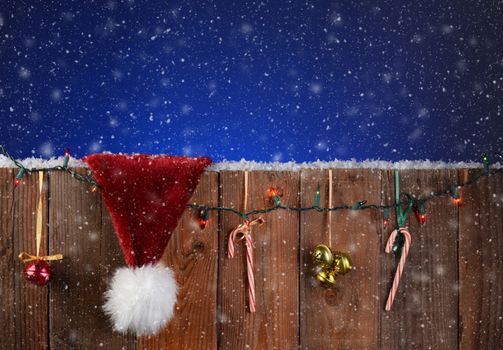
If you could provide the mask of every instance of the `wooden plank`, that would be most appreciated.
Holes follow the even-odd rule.
[[[51,177],[50,220],[50,240],[51,252],[62,253],[64,257],[63,261],[53,263],[54,271],[54,279],[51,285],[50,310],[51,328],[50,333],[51,347],[58,348],[86,349],[93,348],[121,349],[134,348],[134,343],[127,338],[114,333],[102,310],[103,294],[106,287],[106,280],[111,277],[113,270],[112,265],[117,266],[121,254],[112,230],[108,226],[103,230],[101,196],[99,192],[92,193],[88,184],[77,181],[65,173],[53,172]],[[80,168],[79,173],[85,173]]]
[[[241,246],[237,249],[235,258],[239,263],[227,259],[227,252],[228,236],[231,231],[242,222],[242,218],[230,213],[220,212],[220,219],[219,244],[218,289],[217,293],[218,349],[236,349],[243,348],[248,345],[250,349],[256,346],[255,338],[249,336],[249,329],[260,323],[255,320],[254,315],[250,315],[247,310],[246,281],[246,268],[243,262],[244,255]],[[242,171],[221,171],[220,176],[220,206],[231,207],[241,211],[243,207],[244,198],[243,194],[244,182]],[[256,279],[256,288],[263,285]]]
[[[458,208],[448,196],[434,198],[426,204],[427,223],[420,227],[415,216],[411,214],[407,222],[412,237],[410,250],[405,268],[391,312],[381,312],[381,348],[386,349],[420,348],[427,349],[455,349],[458,345],[457,337],[458,319],[458,264],[457,260],[458,216]],[[457,182],[457,170],[406,170],[400,172],[400,191],[411,193],[414,197],[426,195],[433,191],[444,190]],[[396,227],[396,222],[392,221],[392,226],[383,235],[381,245],[382,263],[380,308],[384,309],[395,271],[396,264],[394,257],[383,253],[390,231]],[[394,171],[387,171],[383,183],[383,193],[390,195],[387,204],[394,204]]]
[[[493,349],[500,348],[503,343],[503,262],[502,256],[503,248],[503,172],[499,174],[482,179],[479,183],[465,188],[462,194],[463,202],[460,211],[459,260],[459,273],[460,293],[459,297],[460,337],[460,349]],[[480,170],[475,171],[461,170],[460,175],[461,180],[465,181],[470,176],[476,175]]]
[[[14,176],[11,169],[0,168],[0,213],[1,217],[0,224],[0,297],[1,301],[0,306],[0,325],[2,325],[2,344],[7,348],[15,348],[16,333],[15,322],[15,318],[23,316],[17,314],[20,311],[15,308],[15,294],[14,273],[19,263],[16,256],[18,252],[14,252],[13,241],[13,213],[12,209],[13,203],[13,184]]]
[[[198,216],[197,210],[190,210],[185,211],[167,247],[162,260],[165,264],[174,270],[179,287],[175,315],[166,329],[156,336],[139,338],[139,349],[214,349],[217,345],[216,316],[218,251],[218,212],[212,211],[209,217],[209,221],[205,229],[201,230],[197,222]],[[218,172],[207,172],[202,175],[200,183],[191,199],[191,203],[203,203],[213,206],[218,206]]]
[[[23,278],[23,272],[24,264],[17,261],[14,265],[14,282],[16,295],[15,300],[16,315],[15,319],[16,337],[16,348],[23,349],[46,349],[49,343],[48,338],[49,331],[48,318],[48,293],[49,287],[39,287],[29,283]],[[22,250],[32,255],[36,254],[36,227],[37,207],[39,196],[38,172],[31,176],[25,176],[23,183],[14,190],[14,255],[17,256]],[[48,207],[47,203],[48,189],[48,176],[45,176],[43,194],[43,216],[44,220],[43,231],[43,237],[40,254],[47,255],[47,221]]]
[[[377,282],[379,273],[378,255],[379,229],[377,221],[380,212],[370,210],[360,211],[341,210],[332,213],[331,242],[329,238],[328,215],[315,212],[304,212],[301,218],[301,266],[304,271],[301,275],[301,339],[302,349],[368,349],[377,348],[379,311],[377,299],[379,291]],[[333,206],[366,200],[370,203],[379,203],[381,194],[381,171],[333,169]],[[336,286],[327,290],[314,283],[310,253],[314,246],[321,243],[329,245],[333,251],[349,252],[355,269],[349,273],[338,278]],[[302,206],[312,206],[317,183],[321,186],[321,206],[328,206],[328,171],[314,170],[303,170],[301,178]]]
[[[379,316],[378,299],[379,291],[378,284],[379,268],[378,257],[380,224],[378,220],[380,213],[374,210],[365,211],[349,211],[339,212],[335,215],[334,226],[336,233],[333,244],[334,249],[350,253],[355,269],[339,279],[338,290],[335,300],[334,312],[340,315],[341,322],[335,322],[333,325],[335,329],[333,344],[336,349],[367,349],[376,348],[378,343]],[[335,205],[350,203],[366,200],[370,203],[378,203],[381,198],[381,182],[382,172],[377,170],[354,169],[350,170],[338,169],[333,171],[335,185],[334,198]]]
[[[97,292],[100,296],[100,304],[104,301],[103,296],[109,286],[110,281],[114,273],[117,268],[126,266],[121,248],[119,244],[110,214],[102,198],[100,198],[101,204],[101,234],[99,242],[100,248],[100,258],[101,262],[99,266],[100,278],[100,282],[97,286]],[[103,312],[100,312],[99,316],[101,327],[105,327],[104,332],[108,334],[107,345],[106,349],[119,349],[124,350],[137,348],[137,340],[135,335],[130,334],[122,335],[111,331],[112,325]]]
[[[335,296],[335,289],[328,290],[320,287],[314,277],[315,269],[310,255],[312,248],[321,243],[334,247],[328,237],[329,223],[328,219],[329,214],[309,211],[301,213],[300,220],[300,233],[301,237],[300,246],[300,265],[301,269],[300,276],[300,334],[301,348],[308,349],[330,349],[333,336],[332,332],[334,321],[338,322],[338,315],[333,310],[333,296]],[[313,205],[313,199],[318,183],[320,186],[320,206],[328,207],[328,195],[329,189],[328,170],[302,170],[301,175],[301,206],[308,206]],[[336,228],[332,226],[332,235],[337,234]],[[338,214],[332,213],[332,220]]]
[[[227,259],[227,250],[228,234],[243,220],[239,216],[222,212],[221,217],[220,248],[218,293],[219,297],[218,315],[219,327],[219,348],[228,349],[288,349],[297,348],[299,344],[299,265],[299,246],[298,225],[299,215],[295,212],[282,210],[263,215],[267,223],[253,231],[253,239],[255,243],[254,255],[257,311],[253,314],[248,311],[248,298],[245,250],[243,242],[237,242],[236,255],[233,259]],[[281,203],[291,206],[298,206],[299,180],[299,173],[287,172],[271,172],[255,171],[249,173],[248,209],[265,208],[272,206],[266,194],[267,189],[271,186],[282,188],[284,192]],[[223,206],[243,210],[244,172],[224,171],[221,174],[221,202]]]

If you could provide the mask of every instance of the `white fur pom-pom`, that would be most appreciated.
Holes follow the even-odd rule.
[[[174,307],[176,302],[177,286],[174,274],[170,269],[159,263],[155,265],[145,265],[141,267],[131,268],[123,267],[115,271],[110,287],[105,294],[106,301],[103,307],[107,315],[111,318],[115,330],[124,333],[131,331],[138,335],[155,334],[173,317]]]

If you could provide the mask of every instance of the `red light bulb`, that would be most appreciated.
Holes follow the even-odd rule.
[[[421,225],[424,225],[426,223],[427,219],[427,218],[426,214],[420,214],[419,217]]]
[[[201,229],[204,229],[206,226],[208,222],[208,220],[207,220],[202,217],[201,216],[198,220],[198,223]]]

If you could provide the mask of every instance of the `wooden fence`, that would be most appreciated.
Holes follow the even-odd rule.
[[[163,260],[175,270],[181,287],[174,319],[159,336],[137,338],[115,334],[101,310],[103,292],[115,268],[124,264],[109,216],[99,193],[90,193],[88,186],[62,173],[50,172],[45,189],[45,238],[41,253],[64,253],[64,261],[53,263],[54,278],[48,287],[33,287],[22,278],[23,265],[16,258],[20,251],[34,252],[37,193],[37,176],[28,177],[25,184],[13,190],[14,169],[0,169],[0,317],[2,349],[97,349],[297,349],[500,349],[503,341],[503,173],[485,179],[462,192],[463,202],[459,209],[448,197],[437,198],[428,204],[428,223],[420,228],[414,219],[408,220],[413,243],[392,312],[383,311],[393,274],[394,258],[384,253],[384,245],[392,228],[382,229],[383,214],[375,210],[332,212],[332,241],[328,242],[328,213],[278,211],[265,215],[266,224],[254,233],[257,314],[247,312],[246,271],[243,246],[239,245],[236,259],[226,259],[227,235],[241,220],[233,214],[212,212],[208,226],[202,232],[197,225],[194,212],[187,210],[168,246]],[[300,172],[250,171],[248,209],[270,206],[264,194],[270,184],[284,189],[282,202],[289,205],[312,205],[317,184],[321,184],[321,206],[327,206],[328,170],[304,170]],[[353,169],[333,169],[333,204],[352,203],[365,199],[370,203],[394,203],[394,172],[387,170]],[[242,208],[243,203],[243,171],[205,172],[191,202]],[[328,290],[313,286],[309,252],[317,243],[325,243],[338,250],[350,253],[355,269],[339,279],[336,288]],[[474,170],[405,170],[401,172],[401,189],[417,195],[440,189],[464,179]]]

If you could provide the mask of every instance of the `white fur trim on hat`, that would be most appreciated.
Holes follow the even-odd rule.
[[[105,294],[106,301],[103,307],[105,312],[110,318],[116,331],[124,333],[130,331],[139,335],[154,334],[164,327],[173,316],[177,290],[177,284],[172,270],[159,263],[154,265],[145,265],[141,267],[131,268],[123,267],[116,270],[111,281],[110,287]]]

